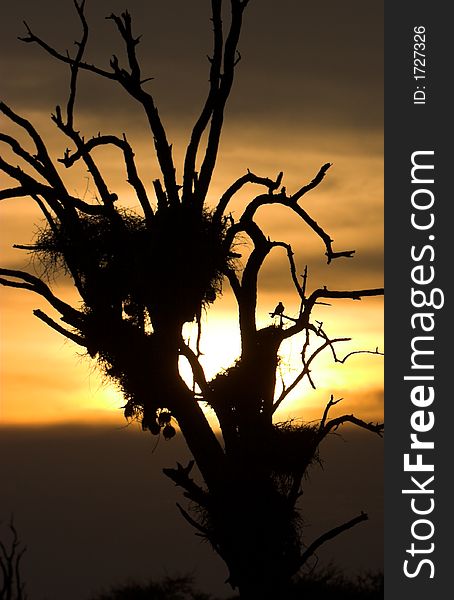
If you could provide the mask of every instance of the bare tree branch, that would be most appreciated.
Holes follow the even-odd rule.
[[[18,115],[2,102],[0,106],[0,110],[13,122],[26,131],[36,145],[37,153],[34,157],[23,149],[15,139],[4,134],[0,135],[0,140],[10,145],[14,152],[35,169],[50,185],[45,185],[24,172],[19,166],[15,167],[0,157],[0,169],[23,185],[19,188],[11,188],[0,192],[0,199],[24,196],[40,195],[44,197],[52,209],[58,216],[62,222],[72,221],[73,225],[77,222],[76,208],[87,214],[102,214],[101,207],[91,205],[69,194],[52,161],[41,137],[29,121]]]
[[[238,301],[239,301],[241,294],[241,285],[237,275],[231,268],[226,268],[225,270],[225,274],[229,282],[233,292],[237,300]]]
[[[17,114],[8,106],[4,102],[0,102],[0,111],[8,118],[24,130],[34,142],[37,152],[36,156],[32,157],[33,162],[29,161],[25,152],[20,149],[20,144],[16,142],[18,148],[25,154],[23,155],[19,154],[41,174],[46,178],[50,185],[67,194],[67,191],[62,180],[59,175],[49,155],[46,147],[41,137],[31,123],[26,119]],[[37,164],[42,166],[37,168]]]
[[[243,343],[256,333],[256,314],[258,275],[266,257],[272,248],[272,244],[264,235],[260,228],[252,221],[247,226],[246,231],[253,241],[254,247],[250,255],[244,268],[241,283],[241,293],[239,297],[239,308],[240,326]]]
[[[193,128],[189,144],[187,148],[184,164],[183,187],[183,201],[188,202],[192,199],[193,193],[193,187],[195,182],[196,160],[201,138],[208,124],[214,109],[215,101],[219,91],[223,51],[223,32],[221,11],[222,5],[222,0],[211,0],[212,12],[213,34],[213,55],[210,59],[211,66],[209,80],[210,85],[208,95],[205,104],[199,117]]]
[[[0,190],[0,201],[2,200],[14,198],[25,197],[30,195],[30,193],[27,189],[22,186]]]
[[[165,210],[168,206],[168,197],[162,187],[161,181],[158,179],[153,180],[153,184],[157,201],[158,210]]]
[[[324,427],[320,431],[319,436],[320,440],[327,436],[332,430],[336,430],[339,426],[345,423],[351,423],[356,425],[359,427],[375,433],[381,437],[384,429],[384,423],[378,423],[366,422],[358,418],[353,415],[343,415],[339,417],[334,418],[325,423]]]
[[[303,304],[305,300],[305,293],[298,280],[298,277],[296,271],[296,267],[295,262],[293,257],[294,255],[291,245],[283,242],[272,242],[272,247],[282,247],[286,250],[289,263],[292,280],[295,288]]]
[[[216,94],[212,110],[210,127],[205,155],[200,170],[200,175],[196,187],[196,192],[199,203],[203,203],[209,187],[216,162],[224,117],[224,111],[233,83],[235,67],[237,63],[237,47],[239,40],[244,10],[248,4],[237,0],[231,0],[231,20],[229,32],[225,41],[223,61],[223,70],[219,88]]]
[[[27,596],[25,593],[25,587],[22,581],[20,567],[23,556],[27,550],[26,546],[21,547],[18,533],[14,523],[12,516],[8,527],[11,534],[11,540],[8,546],[0,539],[0,567],[1,577],[0,598],[7,600],[27,600]]]
[[[368,350],[361,350],[353,351],[347,354],[341,359],[339,359],[336,355],[336,362],[342,363],[342,364],[346,362],[347,359],[354,355],[363,354],[370,354],[384,356],[384,353],[380,352],[377,347],[374,351]]]
[[[131,79],[135,81],[139,86],[141,83],[141,71],[136,54],[136,47],[140,41],[140,35],[138,38],[134,38],[132,34],[132,25],[130,12],[126,11],[119,17],[113,13],[106,18],[114,21],[125,43],[129,65],[131,70],[130,75]]]
[[[130,14],[124,11],[120,18],[112,13],[108,18],[114,21],[125,43],[130,67],[130,72],[120,68],[117,57],[113,56],[110,63],[115,75],[116,79],[130,95],[140,102],[145,110],[154,139],[154,143],[157,157],[161,170],[170,205],[175,206],[179,205],[178,188],[175,178],[175,168],[172,156],[172,147],[167,140],[167,136],[152,96],[143,90],[139,65],[136,55],[136,47],[141,37],[133,38]]]
[[[80,40],[75,42],[78,49],[75,57],[70,64],[71,78],[70,76],[69,94],[66,111],[66,123],[63,119],[60,106],[56,106],[56,113],[52,115],[52,119],[60,130],[71,139],[79,150],[98,190],[102,201],[106,206],[111,207],[112,203],[117,197],[110,193],[102,175],[99,169],[89,153],[83,152],[84,142],[79,132],[74,129],[74,109],[77,91],[77,84],[78,76],[88,39],[89,31],[87,22],[84,14],[85,0],[79,4],[77,0],[73,0],[74,5],[80,20],[82,27],[82,36]]]
[[[364,289],[360,290],[340,291],[329,290],[325,287],[316,290],[309,296],[306,307],[312,308],[313,306],[319,298],[331,298],[360,300],[364,297],[369,297],[383,295],[384,293],[384,288]]]
[[[187,466],[183,467],[180,463],[177,462],[177,468],[164,468],[163,473],[174,482],[176,486],[182,487],[185,491],[185,497],[194,501],[202,506],[206,506],[208,501],[208,496],[207,492],[197,485],[193,479],[189,476],[194,466],[194,460],[190,460]]]
[[[127,181],[134,189],[139,202],[142,207],[147,222],[150,223],[154,215],[153,211],[144,186],[138,174],[134,159],[134,153],[125,136],[121,139],[112,135],[99,135],[83,143],[79,147],[75,153],[66,152],[64,158],[58,160],[68,168],[96,148],[100,146],[112,145],[117,147],[122,151],[127,172],[128,177]]]
[[[133,39],[131,28],[127,23],[128,17],[122,15],[122,19],[111,15],[118,28],[125,42],[132,71],[129,73],[119,67],[118,60],[114,55],[111,61],[112,73],[83,61],[79,55],[75,59],[60,53],[33,33],[26,23],[27,35],[18,39],[28,43],[36,43],[52,56],[58,60],[67,64],[73,69],[76,75],[78,69],[87,70],[106,78],[119,82],[128,93],[142,104],[148,119],[153,136],[158,160],[162,171],[167,192],[172,205],[178,204],[178,196],[175,178],[175,168],[173,162],[171,148],[167,141],[166,134],[152,96],[142,89],[142,81],[138,80],[134,65],[135,49],[139,39]],[[67,131],[64,131],[65,127],[58,109],[53,121],[70,137],[76,136],[70,119],[66,125]],[[97,179],[97,186],[104,200],[108,200],[109,195],[101,180],[101,176],[97,173],[92,163],[89,168]],[[76,4],[77,11],[85,32],[84,3]],[[119,23],[124,23],[123,27],[119,28]],[[79,50],[84,46],[80,43]]]
[[[79,67],[83,57],[88,39],[89,31],[87,22],[84,14],[85,0],[82,0],[80,5],[77,0],[74,0],[74,5],[79,16],[82,26],[82,37],[80,41],[75,43],[78,48],[74,61],[71,65],[70,93],[67,105],[67,126],[69,129],[73,129],[74,119],[74,108],[76,97],[77,80],[79,71]]]
[[[319,431],[323,431],[323,430],[325,426],[328,415],[331,408],[333,406],[337,404],[342,401],[342,398],[335,400],[333,395],[331,395],[330,400],[325,407],[319,427]]]
[[[188,361],[191,367],[194,379],[201,391],[206,402],[210,402],[210,398],[212,394],[206,379],[204,371],[202,366],[199,361],[197,356],[191,348],[184,341],[181,337],[180,346],[180,351],[181,355],[185,357]]]
[[[193,527],[200,532],[203,536],[204,537],[209,538],[209,533],[207,529],[202,526],[185,511],[179,503],[176,503],[176,505],[184,519]]]
[[[60,334],[74,342],[79,345],[86,347],[88,342],[80,336],[69,331],[57,323],[41,310],[36,308],[33,312],[34,315]]]
[[[325,245],[328,265],[334,258],[345,257],[352,257],[355,251],[351,250],[339,252],[334,252],[332,246],[332,239],[308,213],[298,204],[298,200],[306,193],[317,186],[323,178],[326,171],[330,167],[330,163],[323,165],[316,176],[310,183],[302,187],[295,195],[287,197],[284,187],[279,194],[262,194],[253,199],[248,205],[242,215],[238,224],[232,230],[233,235],[244,229],[244,224],[251,222],[256,212],[261,206],[273,204],[279,204],[287,207],[294,211],[322,240]]]
[[[303,368],[301,371],[291,384],[283,390],[278,398],[273,405],[273,413],[275,412],[290,393],[295,389],[305,376],[309,377],[311,364],[316,357],[325,349],[335,343],[349,341],[351,338],[339,338],[326,341],[315,350],[306,361],[303,350]],[[311,379],[312,388],[315,387]]]
[[[66,322],[76,327],[84,322],[84,315],[80,312],[54,295],[48,286],[39,278],[24,271],[0,268],[0,281],[0,285],[32,291],[46,299],[52,307],[62,314]],[[17,281],[3,278],[6,277],[21,280]]]
[[[74,224],[77,219],[76,209],[86,214],[98,215],[105,214],[105,210],[103,206],[89,204],[80,199],[60,191],[54,187],[43,184],[26,173],[20,167],[16,167],[6,162],[0,155],[0,169],[12,178],[21,183],[20,187],[6,189],[0,192],[0,200],[16,197],[31,196],[42,196],[62,222],[71,220]]]
[[[360,300],[364,297],[369,297],[380,296],[384,294],[384,289],[380,288],[357,290],[342,291],[328,290],[325,286],[325,288],[315,290],[307,299],[304,304],[304,309],[297,323],[287,329],[283,330],[283,339],[288,339],[308,326],[312,309],[317,302],[319,298],[328,298]]]
[[[383,288],[344,291],[321,288],[308,293],[308,269],[299,274],[292,246],[284,241],[272,241],[256,221],[256,214],[264,206],[287,207],[323,244],[328,264],[338,257],[353,257],[354,250],[334,251],[332,238],[298,202],[321,183],[332,164],[324,163],[312,179],[291,195],[282,186],[283,172],[273,179],[247,171],[221,195],[213,211],[206,202],[218,157],[225,110],[241,55],[238,50],[243,14],[249,0],[227,0],[231,19],[223,26],[223,0],[210,0],[213,37],[208,90],[185,151],[182,186],[177,185],[172,148],[152,94],[146,91],[137,50],[141,39],[134,34],[129,12],[109,15],[127,55],[124,61],[113,54],[108,70],[89,63],[85,57],[89,32],[84,0],[73,0],[81,29],[74,52],[64,54],[40,39],[28,26],[23,41],[36,44],[71,70],[66,105],[56,107],[52,120],[71,142],[60,161],[67,169],[83,160],[95,186],[96,202],[70,195],[34,126],[0,102],[0,112],[32,139],[36,152],[10,134],[0,133],[0,145],[20,160],[17,166],[0,157],[0,169],[14,182],[0,192],[0,200],[29,196],[40,208],[48,224],[34,245],[14,245],[35,253],[52,267],[68,269],[82,298],[80,311],[58,298],[42,279],[24,271],[0,268],[0,285],[31,291],[43,297],[62,316],[60,321],[37,308],[33,314],[58,333],[89,350],[107,376],[120,386],[126,398],[125,417],[142,417],[142,428],[170,439],[177,431],[169,423],[175,419],[195,460],[164,472],[203,513],[200,522],[178,504],[181,515],[207,539],[228,564],[232,582],[241,586],[266,565],[274,564],[277,584],[289,577],[290,570],[305,562],[323,543],[368,518],[364,513],[318,537],[306,550],[294,518],[304,475],[324,437],[349,423],[382,436],[384,424],[368,422],[348,414],[330,419],[330,410],[338,401],[331,397],[318,424],[284,425],[272,422],[275,411],[304,378],[315,388],[312,366],[323,350],[331,350],[334,361],[342,363],[357,353],[381,354],[378,349],[353,351],[340,358],[336,354],[337,343],[350,338],[330,338],[319,321],[313,320],[312,309],[326,299],[359,299],[383,294]],[[151,203],[126,136],[100,135],[87,140],[76,126],[76,103],[82,70],[119,84],[146,114],[159,170],[152,181],[157,203]],[[207,381],[200,357],[201,311],[220,294],[222,273],[229,281],[237,302],[242,350],[235,363]],[[297,314],[288,314],[280,301],[266,326],[257,326],[258,285],[265,260],[274,248],[283,248],[299,305]],[[119,207],[97,152],[112,147],[121,151],[129,182],[143,211],[144,219]],[[301,333],[301,370],[276,392],[276,374],[279,369],[279,350],[284,340]],[[229,203],[250,184],[262,186],[240,212],[239,220],[228,214]],[[211,405],[218,419],[222,435],[221,440],[202,409],[202,401]],[[183,338],[184,325],[197,320],[197,341],[190,346]],[[244,264],[234,264],[236,244],[247,238],[248,247]],[[194,381],[186,384],[181,368],[182,355],[189,363]],[[253,565],[245,565],[237,544],[243,542]],[[199,470],[202,486],[189,477],[195,463]],[[258,544],[256,531],[264,525],[270,527]],[[0,559],[1,572],[8,572]]]
[[[333,165],[330,163],[325,163],[319,170],[317,174],[314,178],[310,183],[303,186],[295,193],[291,197],[292,202],[296,202],[304,195],[311,190],[318,186],[324,178],[328,169]]]
[[[44,216],[50,228],[54,234],[57,234],[58,228],[55,222],[54,218],[50,212],[47,208],[45,204],[39,197],[35,195],[31,195],[32,199],[36,202]]]
[[[47,172],[45,168],[36,157],[31,156],[19,143],[16,139],[6,134],[0,133],[0,142],[3,142],[9,145],[15,154],[21,158],[34,168],[38,173],[46,178]]]
[[[274,192],[279,186],[282,180],[283,172],[280,172],[275,181],[265,177],[260,177],[256,175],[248,170],[248,172],[233,183],[224,193],[220,199],[218,204],[215,210],[213,219],[218,220],[221,218],[225,211],[229,202],[238,191],[248,183],[253,183],[267,187],[270,194]]]
[[[363,521],[368,520],[368,515],[362,511],[358,516],[343,524],[330,530],[318,538],[301,554],[300,561],[301,566],[314,554],[319,547],[327,541],[335,537],[353,527]]]
[[[17,38],[21,41],[28,43],[35,43],[46,51],[50,55],[58,60],[71,66],[73,65],[75,61],[67,55],[62,54],[48,44],[43,40],[33,33],[27,23],[23,21],[27,31],[27,35]],[[81,61],[78,66],[82,69],[89,71],[98,75],[115,81],[117,78],[114,72],[110,72],[100,68],[92,64],[90,64]]]
[[[67,120],[66,124],[63,120],[61,112],[61,108],[57,105],[55,114],[52,115],[52,119],[57,126],[65,135],[71,139],[80,153],[92,177],[100,196],[101,200],[106,207],[112,208],[113,202],[118,199],[116,195],[110,192],[100,170],[91,156],[85,149],[84,139],[79,135],[81,134],[72,127],[71,120]]]

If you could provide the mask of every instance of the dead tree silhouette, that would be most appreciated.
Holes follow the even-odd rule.
[[[230,19],[226,27],[222,19],[222,0],[212,0],[213,51],[209,59],[209,88],[206,100],[192,130],[184,158],[182,182],[178,182],[171,146],[136,53],[140,38],[134,35],[129,12],[109,16],[125,45],[128,64],[124,67],[114,55],[107,70],[84,59],[89,32],[84,1],[73,1],[83,30],[74,55],[59,52],[27,27],[23,42],[37,45],[55,59],[68,65],[71,76],[66,107],[57,106],[51,120],[73,145],[59,160],[68,169],[77,163],[84,163],[96,188],[99,202],[89,202],[70,193],[49,153],[45,143],[32,123],[1,101],[0,113],[26,135],[36,148],[30,153],[17,138],[0,133],[0,140],[22,162],[20,167],[0,157],[0,169],[16,183],[0,192],[0,200],[27,196],[41,208],[46,224],[32,246],[16,246],[36,254],[52,272],[66,271],[83,301],[78,309],[56,296],[46,278],[24,271],[0,268],[1,285],[28,290],[43,297],[60,316],[60,322],[38,309],[33,314],[53,329],[85,349],[109,378],[119,385],[126,399],[125,418],[141,420],[143,429],[172,438],[177,423],[195,460],[163,472],[181,489],[190,507],[177,506],[185,519],[209,541],[228,566],[231,586],[239,589],[242,598],[278,599],[287,581],[327,541],[368,518],[363,512],[309,543],[303,539],[298,501],[306,469],[318,458],[318,446],[328,434],[347,422],[381,435],[382,423],[368,423],[350,414],[329,419],[329,409],[337,402],[331,397],[318,424],[273,423],[273,416],[293,389],[310,374],[313,361],[325,348],[341,363],[334,346],[346,338],[331,339],[320,324],[312,321],[313,306],[331,299],[359,299],[383,294],[383,289],[332,290],[325,287],[308,291],[307,267],[300,279],[291,244],[269,239],[255,219],[258,209],[273,205],[287,209],[322,242],[328,264],[340,258],[353,258],[354,250],[334,251],[331,236],[312,218],[299,201],[322,182],[331,164],[325,163],[311,181],[290,194],[282,184],[283,172],[274,179],[246,172],[227,188],[212,209],[208,196],[218,154],[225,109],[240,58],[238,47],[243,15],[250,0],[229,0]],[[134,152],[126,136],[100,134],[86,140],[75,125],[75,106],[79,77],[84,70],[121,86],[145,113],[161,175],[153,181],[154,201],[138,174]],[[183,338],[183,325],[196,320],[200,326],[201,311],[216,300],[226,279],[237,301],[242,353],[234,365],[207,381],[200,359],[199,337],[195,348]],[[256,315],[259,273],[266,259],[275,248],[285,249],[290,275],[301,306],[297,316],[286,315],[278,304],[279,325],[257,326]],[[113,147],[123,156],[127,181],[136,195],[140,214],[121,207],[118,197],[110,188],[94,155],[103,147]],[[281,343],[303,332],[301,373],[277,395],[276,379]],[[228,210],[232,198],[250,184],[262,189],[235,219]],[[214,410],[222,433],[218,438],[200,407],[204,402]],[[248,238],[252,249],[242,265],[235,250],[238,237]],[[182,355],[189,362],[195,383],[194,388],[183,380],[178,364]],[[190,475],[195,463],[201,473],[200,485]]]
[[[12,517],[8,526],[8,534],[2,536],[0,540],[0,600],[27,600],[27,596],[25,592],[25,586],[22,580],[21,573],[21,563],[23,556],[26,551],[26,547],[21,542]]]

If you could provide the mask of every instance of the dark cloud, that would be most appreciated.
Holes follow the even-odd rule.
[[[194,571],[202,587],[216,593],[228,595],[229,589],[221,583],[226,575],[223,565],[213,554],[208,545],[201,542],[177,513],[175,501],[183,501],[177,488],[161,474],[161,467],[187,461],[188,454],[180,437],[168,443],[161,441],[154,452],[155,439],[133,427],[124,430],[120,422],[118,427],[57,426],[42,428],[0,428],[0,479],[2,483],[0,502],[0,519],[5,521],[13,511],[17,527],[28,548],[24,561],[24,572],[29,595],[35,600],[85,600],[93,590],[132,578],[141,578]],[[314,468],[304,496],[307,540],[311,540],[327,530],[351,518],[363,510],[369,512],[370,520],[331,543],[318,553],[322,562],[332,558],[342,567],[352,571],[382,568],[382,441],[371,434],[345,429],[343,438],[334,435],[320,447],[325,469]]]
[[[251,2],[248,8],[240,47],[243,59],[240,64],[229,110],[230,119],[278,120],[283,127],[307,127],[315,122],[320,127],[380,128],[382,123],[383,85],[383,3],[378,0],[366,3],[356,0],[344,2],[311,2],[262,0]],[[156,3],[129,0],[127,4],[134,18],[136,32],[143,33],[140,53],[144,75],[156,77],[149,87],[155,94],[163,115],[176,119],[193,119],[203,99],[208,83],[208,63],[205,56],[211,52],[211,31],[208,2],[189,3],[182,0]],[[25,31],[21,21],[25,17],[35,31],[62,51],[73,48],[73,40],[78,37],[78,22],[71,2],[62,2],[21,0],[4,6],[0,31],[2,63],[3,94],[22,106],[44,109],[64,100],[65,67],[57,64],[36,47],[18,42],[15,37]],[[91,26],[91,37],[88,49],[88,59],[107,69],[110,56],[114,53],[125,58],[113,22],[104,20],[104,16],[124,9],[124,0],[104,0],[88,3],[87,13]],[[110,82],[100,82],[88,73],[80,87],[81,107],[87,112],[97,110],[107,101],[111,114],[131,116],[130,105]]]

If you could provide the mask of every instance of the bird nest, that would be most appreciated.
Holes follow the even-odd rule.
[[[148,226],[143,218],[130,211],[118,209],[113,214],[97,215],[79,214],[77,219],[68,219],[65,223],[56,221],[54,227],[47,226],[39,230],[34,244],[28,248],[37,256],[48,278],[62,272],[71,273],[88,309],[104,305],[108,307],[114,302],[124,302],[127,311],[137,312],[141,307],[152,312],[151,316],[161,320],[170,319],[182,322],[192,321],[204,305],[212,303],[222,290],[222,281],[226,268],[233,266],[230,249],[225,243],[225,224],[213,220],[210,212],[196,212],[180,205],[176,208],[157,211]]]
[[[267,459],[273,471],[278,474],[297,474],[304,470],[311,464],[315,462],[319,462],[318,443],[318,427],[314,425],[304,423],[296,425],[293,420],[274,424],[269,436],[269,443],[264,451],[267,455]]]

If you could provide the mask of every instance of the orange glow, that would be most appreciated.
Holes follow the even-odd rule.
[[[277,139],[273,128],[242,127],[238,121],[226,129],[211,195],[213,205],[226,187],[249,169],[260,175],[274,177],[280,170],[284,171],[284,184],[290,192],[311,180],[322,164],[328,161],[334,163],[322,184],[300,202],[334,239],[336,250],[357,249],[354,259],[340,259],[327,267],[322,242],[289,211],[282,207],[264,207],[257,216],[266,235],[292,244],[299,273],[309,264],[308,290],[326,285],[329,289],[356,289],[381,286],[382,282],[383,217],[383,162],[381,133],[355,134],[347,130],[313,131],[281,130]],[[119,409],[124,402],[119,393],[97,373],[94,363],[76,353],[81,350],[48,328],[31,315],[34,308],[48,309],[45,302],[28,292],[1,288],[1,399],[0,416],[2,423],[45,423],[67,421],[117,421],[120,426],[124,423]],[[380,356],[354,355],[344,365],[334,364],[328,350],[314,362],[313,379],[318,389],[313,390],[306,379],[288,398],[276,415],[276,419],[301,418],[308,420],[319,418],[330,395],[345,398],[342,408],[366,418],[379,418],[382,413],[383,362]],[[383,304],[381,299],[365,299],[360,302],[345,300],[334,303],[332,307],[319,306],[314,316],[324,323],[324,328],[330,336],[352,337],[354,341],[338,346],[339,357],[356,350],[383,350]],[[226,285],[225,296],[209,310],[203,326],[202,359],[208,379],[221,369],[229,367],[238,356],[240,346],[235,303]],[[40,214],[28,198],[2,202],[0,250],[3,267],[32,269],[26,252],[11,249],[12,243],[29,243]],[[283,301],[288,315],[295,315],[300,307],[289,275],[287,259],[282,251],[276,249],[264,266],[260,279],[257,318],[259,327],[270,324],[269,313],[279,301]],[[117,152],[100,152],[111,188],[117,192],[123,204],[132,205],[131,189],[125,182],[124,167]],[[298,372],[301,343],[293,339],[281,349],[281,372],[287,386]],[[150,141],[137,133],[130,136],[136,152],[138,168],[147,184],[155,174],[153,163],[149,165]],[[83,170],[69,172],[58,166],[73,193],[89,199],[93,193]],[[60,157],[63,140],[48,128],[48,116],[33,114],[38,126],[49,134],[50,147]],[[249,200],[258,192],[255,186],[247,186],[228,207],[237,218]],[[59,289],[66,300],[78,303],[78,298],[66,282],[59,282]],[[176,163],[180,164],[186,140],[178,137],[174,142]],[[237,250],[247,256],[247,248],[240,245]],[[10,185],[4,176],[0,183]]]

